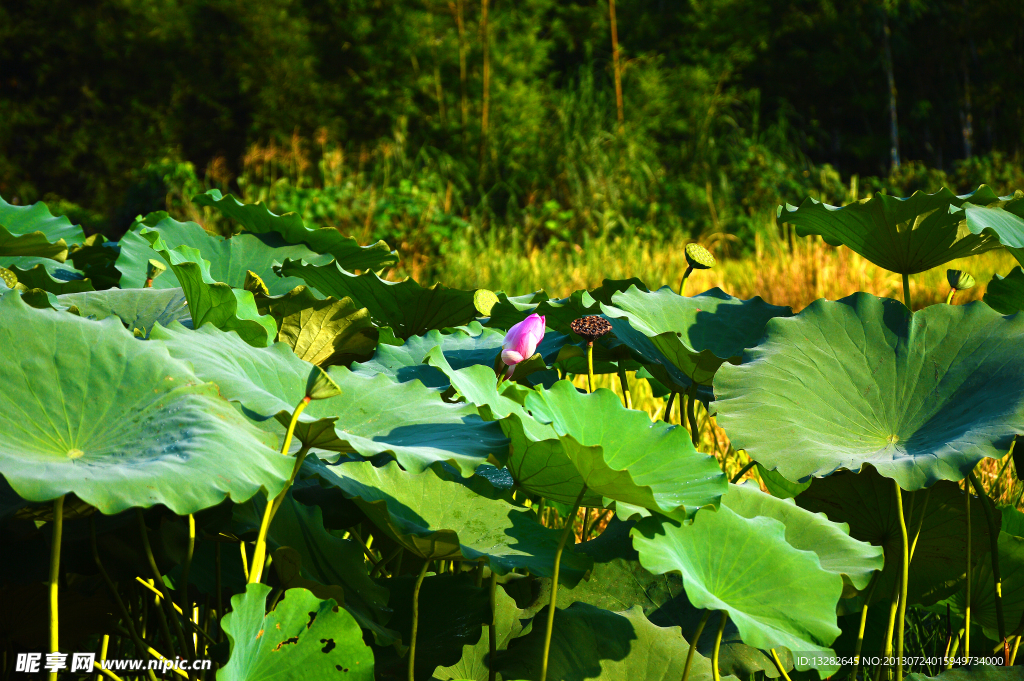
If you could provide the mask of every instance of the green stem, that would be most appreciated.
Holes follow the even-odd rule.
[[[780,660],[777,653],[773,647],[770,651],[773,661],[781,675],[785,678],[786,681],[791,681]]]
[[[49,649],[51,653],[59,653],[59,576],[61,543],[63,524],[63,508],[65,497],[62,495],[53,501],[53,529],[51,541],[50,571],[49,580],[49,591],[50,631]],[[54,671],[49,673],[49,681],[56,681],[58,672]]]
[[[902,544],[902,556],[898,621],[896,653],[897,659],[896,681],[902,680],[904,645],[905,621],[905,613],[908,594],[909,568],[910,559],[909,552],[909,540],[906,522],[903,511],[902,494],[898,482],[894,481],[894,486],[897,504],[897,508],[900,525]]]
[[[169,647],[169,651],[173,656],[174,652],[173,640],[167,625],[167,617],[163,616],[164,608],[170,609],[169,616],[175,628],[176,635],[182,649],[190,661],[193,656],[177,617],[173,609],[166,586],[160,573],[149,541],[144,516],[141,508],[136,508],[136,515],[145,553],[154,578],[154,584],[162,594],[161,603],[161,626]]]
[[[543,650],[542,667],[540,681],[546,681],[551,639],[553,628],[554,613],[556,608],[559,579],[560,562],[567,539],[573,528],[573,519],[575,518],[587,489],[587,485],[584,485],[570,513],[567,517],[567,521],[562,533],[555,555],[548,615],[547,622],[547,628]]]
[[[707,622],[711,614],[711,610],[705,610],[699,623],[691,639],[688,653],[683,671],[682,681],[687,681],[695,651],[700,637]]]
[[[945,300],[946,304],[952,304],[952,301],[957,291],[957,289],[953,288],[951,288]]]
[[[679,291],[679,295],[682,296],[684,295],[684,289],[687,278],[689,277],[693,270],[693,266],[688,266],[684,273],[680,284]]]
[[[266,538],[272,518],[295,478],[308,449],[305,445],[298,456],[290,478],[281,491],[273,501],[269,500],[265,508],[248,577],[248,583],[253,584],[261,581],[266,555]],[[288,427],[282,448],[282,455],[288,456],[295,428],[299,417],[311,400],[310,396],[305,396],[294,411]]]
[[[495,660],[497,643],[496,628],[496,592],[497,576],[493,569],[491,572],[489,588],[489,596],[491,607],[492,619],[488,634],[489,638],[488,681],[496,681],[496,665]]]
[[[910,293],[909,276],[906,272],[902,274],[903,285],[904,301],[907,308],[912,310]]]
[[[95,518],[93,514],[90,518],[90,531],[91,547],[94,561],[115,602],[119,609],[130,636],[136,647],[138,656],[144,659],[148,656],[148,647],[138,634],[131,616],[115,585],[104,568],[99,555],[95,526]],[[150,681],[157,681],[154,670],[148,669]]]
[[[687,397],[688,395],[686,410],[687,417],[691,432],[692,446],[697,447],[699,440],[699,430],[697,424],[695,413],[696,397],[697,383],[692,383],[687,391]]]
[[[965,634],[965,630],[961,629],[953,640],[952,646],[947,656],[948,661],[944,669],[948,670],[952,668],[952,659],[956,656],[960,643],[961,637]]]
[[[756,461],[752,460],[745,465],[744,465],[736,475],[732,478],[731,483],[734,484],[738,482],[742,478],[744,474],[756,465]]]
[[[584,517],[582,530],[581,537],[581,542],[587,541],[589,537],[591,527],[590,508],[583,508],[584,513]]]
[[[413,592],[412,615],[412,625],[408,667],[408,681],[415,681],[415,677],[414,673],[417,636],[418,635],[419,595],[424,578],[431,561],[425,560],[417,578]]]
[[[719,662],[719,654],[724,631],[728,618],[728,614],[726,610],[721,610],[721,617],[714,644],[712,659],[712,667],[713,681],[720,681]]]
[[[862,610],[854,656],[855,664],[853,671],[850,677],[850,681],[856,681],[861,662],[860,654],[861,655],[868,611],[871,600],[879,579],[880,571],[876,571],[873,576],[866,597]]]
[[[186,557],[183,567],[182,573],[181,586],[182,593],[180,606],[184,617],[190,620],[192,612],[192,605],[188,593],[189,575],[194,552],[196,536],[196,528],[194,516],[190,514],[188,515],[189,535],[189,539]]]
[[[968,483],[965,479],[964,485],[967,535],[967,559],[965,597],[964,653],[964,657],[969,657],[970,637],[971,600],[972,564],[972,533],[971,516],[970,493]]]
[[[1001,575],[999,561],[998,538],[999,532],[993,510],[990,506],[991,500],[985,492],[974,472],[972,470],[967,476],[981,500],[982,508],[985,515],[989,531],[990,541],[990,548],[993,578],[995,585],[995,605],[999,639],[1005,641],[1006,637],[1001,588]]]
[[[621,366],[618,369],[618,374],[623,394],[625,405],[627,409],[632,409],[632,405],[631,394],[628,386],[628,382],[625,370]]]
[[[674,391],[672,391],[665,410],[663,417],[663,421],[667,423],[671,423],[671,413],[677,393]]]
[[[913,541],[910,548],[910,561],[912,561],[921,532],[928,504],[930,497],[930,493],[932,488],[928,488],[925,493],[924,499],[921,511],[921,515],[918,521]]]
[[[899,603],[900,585],[900,581],[896,580],[891,594],[890,607],[883,649],[883,657],[891,657],[893,652],[892,647],[895,622]],[[879,664],[875,679],[880,678],[881,672],[885,665]]]
[[[593,341],[588,341],[587,348],[588,374],[588,392],[592,393],[594,389],[593,354]]]

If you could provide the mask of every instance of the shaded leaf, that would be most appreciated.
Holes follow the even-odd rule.
[[[94,291],[61,295],[56,298],[64,306],[76,306],[81,317],[98,320],[113,316],[119,318],[130,331],[140,329],[148,336],[154,325],[169,325],[173,320],[191,327],[192,322],[183,291],[179,289],[109,289],[102,291]]]
[[[983,298],[984,302],[997,311],[1006,315],[1014,314],[1024,309],[1024,268],[1018,266],[1004,276],[994,275],[988,286]]]
[[[256,305],[260,313],[274,317],[279,330],[277,341],[286,343],[300,359],[317,365],[344,364],[356,358],[363,358],[372,353],[377,341],[377,332],[370,321],[368,311],[364,308],[358,309],[350,299],[335,300],[331,298],[321,300],[315,297],[310,290],[302,285],[282,296],[273,298],[256,297]]]

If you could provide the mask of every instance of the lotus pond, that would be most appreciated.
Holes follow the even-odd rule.
[[[1024,268],[978,283],[965,271],[949,270],[947,302],[914,310],[907,282],[918,273],[985,251],[1005,248],[1024,264],[1024,196],[1000,197],[984,185],[971,194],[878,195],[841,208],[815,202],[780,207],[778,220],[904,276],[902,301],[856,292],[838,301],[818,300],[800,312],[721,291],[687,291],[689,272],[716,264],[697,243],[686,247],[689,268],[670,284],[617,279],[558,299],[542,292],[463,290],[382,278],[400,257],[384,242],[362,245],[332,229],[308,229],[298,214],[279,215],[212,190],[193,201],[233,222],[228,238],[159,212],[140,217],[119,243],[90,235],[44,206],[0,205],[0,632],[4,678],[218,679],[605,680],[1024,679],[1024,512],[993,503],[974,470],[983,459],[999,460],[999,475],[1024,476]],[[712,452],[700,451],[700,415],[712,416],[751,462],[730,480]],[[678,424],[633,408],[628,386],[640,381],[678,405]],[[984,301],[957,305],[957,291],[986,286]],[[118,660],[156,661],[156,669],[110,666]],[[624,390],[590,389],[602,374]]]

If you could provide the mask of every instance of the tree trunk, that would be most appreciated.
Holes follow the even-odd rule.
[[[456,20],[458,34],[459,48],[460,82],[461,127],[462,141],[465,146],[466,140],[465,136],[468,125],[467,75],[466,44],[464,32],[463,13],[463,0],[458,0],[454,3],[449,0],[449,6]]]
[[[622,134],[624,127],[624,120],[623,101],[619,61],[619,46],[617,32],[617,27],[615,9],[615,0],[609,0],[610,23],[613,52],[613,63],[617,110],[617,117],[619,125],[619,133]]]
[[[890,129],[890,171],[898,169],[900,165],[897,108],[897,93],[894,76],[890,42],[890,30],[888,12],[884,5],[882,9],[883,35],[883,59],[886,72],[889,95]]]
[[[482,184],[485,175],[486,165],[486,157],[488,137],[489,107],[490,67],[488,24],[488,16],[489,0],[482,0],[482,7],[480,27],[483,56],[483,86],[481,120],[481,138],[479,151],[480,165],[480,172],[479,179]]]

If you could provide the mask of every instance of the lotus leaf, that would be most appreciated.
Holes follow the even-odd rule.
[[[787,534],[810,536],[809,527],[821,522],[797,515],[786,517],[792,528],[773,517],[743,517],[724,502],[718,510],[698,513],[692,524],[682,525],[668,519],[652,517],[641,521],[631,532],[643,566],[655,574],[679,570],[689,600],[695,607],[728,612],[744,643],[765,650],[784,647],[792,651],[829,653],[828,645],[840,634],[836,618],[836,607],[843,590],[843,577],[822,567],[817,553],[796,548],[787,541]],[[749,508],[747,496],[740,494],[734,503],[752,514],[757,511]],[[823,675],[834,673],[838,666],[817,665],[812,663]],[[797,664],[797,669],[807,669],[806,665]]]
[[[391,327],[397,338],[405,339],[417,335],[422,335],[431,330],[457,326],[467,323],[475,318],[474,292],[447,288],[438,283],[426,288],[409,278],[399,282],[385,281],[371,271],[358,276],[345,271],[334,263],[321,266],[304,261],[287,260],[280,270],[283,275],[299,277],[322,293],[338,298],[350,297],[359,305],[367,307],[374,325]]]
[[[554,557],[561,531],[540,526],[533,511],[479,495],[460,481],[443,479],[430,469],[418,474],[403,471],[393,462],[379,468],[366,461],[331,466],[322,464],[316,471],[321,479],[338,488],[357,503],[374,523],[407,550],[426,560],[460,559],[486,562],[495,573],[505,574],[516,568],[527,568],[534,574],[551,576]],[[576,584],[590,566],[591,561],[583,555],[567,554],[562,558],[561,577],[568,584]]]
[[[98,290],[106,289],[118,286],[121,274],[116,268],[116,261],[120,253],[120,247],[118,243],[109,240],[101,234],[97,233],[87,237],[81,245],[73,245],[69,250],[68,260],[92,282]]]
[[[9,259],[16,257],[33,257],[48,258],[61,262],[67,257],[69,245],[82,243],[85,239],[84,233],[80,226],[74,225],[64,216],[53,217],[45,203],[38,202],[30,206],[16,206],[8,203],[0,197],[0,265],[10,267]]]
[[[1017,667],[982,666],[973,666],[971,667],[959,667],[947,670],[934,677],[928,676],[922,673],[915,673],[904,677],[904,681],[1018,681],[1021,673]]]
[[[141,329],[147,338],[154,325],[166,325],[174,321],[190,326],[192,322],[183,291],[178,289],[112,289],[60,295],[56,298],[61,305],[77,307],[81,317],[98,320],[113,316],[119,318],[130,331]]]
[[[305,589],[290,589],[273,610],[266,614],[267,598],[272,588],[262,584],[249,584],[245,593],[234,596],[231,600],[232,611],[223,618],[222,626],[231,643],[231,655],[227,665],[217,673],[219,681],[254,681],[270,679],[302,681],[338,678],[340,672],[348,679],[374,681],[374,660],[372,652],[363,642],[360,627],[349,613],[339,608],[334,600],[321,600]]]
[[[354,237],[342,235],[336,228],[309,229],[297,213],[273,214],[264,203],[244,204],[231,195],[222,196],[220,190],[212,189],[193,198],[194,205],[215,207],[223,214],[239,223],[248,232],[254,234],[278,233],[288,244],[304,244],[316,253],[328,254],[334,257],[339,266],[347,270],[377,270],[397,264],[399,259],[397,252],[390,249],[383,240],[369,246],[359,246]]]
[[[323,300],[317,298],[303,285],[280,297],[268,298],[256,297],[256,305],[260,313],[274,317],[279,330],[277,340],[288,344],[299,358],[317,365],[343,364],[356,358],[364,358],[372,353],[376,344],[377,332],[370,321],[368,311],[364,308],[358,309],[350,299],[335,300],[330,298]]]
[[[744,301],[732,297],[716,288],[694,297],[680,297],[667,286],[650,293],[632,287],[611,297],[611,305],[602,305],[601,309],[609,318],[626,319],[631,327],[648,338],[655,348],[689,379],[698,383],[710,384],[715,373],[725,361],[737,362],[745,349],[756,344],[763,334],[765,325],[771,318],[792,315],[792,309],[767,304],[759,297]],[[616,334],[632,348],[631,337],[619,334],[617,325]]]
[[[995,235],[1023,266],[1024,264],[1024,198],[1018,193],[1015,198],[986,205],[964,204],[963,215],[970,230],[973,234]]]
[[[689,647],[678,627],[663,628],[650,623],[638,605],[623,612],[613,612],[583,603],[577,603],[564,610],[558,610],[555,614],[548,673],[553,678],[571,681],[599,678],[605,681],[664,680],[681,678]],[[535,625],[530,633],[511,642],[507,651],[496,657],[495,665],[504,678],[538,679],[544,642],[544,627]],[[690,672],[690,679],[707,681],[712,678],[711,661],[696,653]],[[546,610],[537,615],[543,619]],[[723,679],[737,679],[733,675]]]
[[[420,471],[436,461],[448,461],[467,473],[491,456],[504,459],[508,446],[497,425],[483,422],[471,406],[445,403],[439,394],[416,383],[397,384],[382,376],[364,378],[342,367],[331,367],[328,373],[343,391],[340,396],[311,402],[299,418],[294,437],[311,447],[371,456],[387,452],[409,470]],[[173,323],[167,328],[156,328],[152,334],[173,356],[191,363],[200,378],[217,383],[224,398],[240,403],[247,415],[260,421],[274,417],[284,426],[290,421],[292,413],[306,393],[307,380],[314,366],[296,357],[287,345],[279,342],[267,348],[252,348],[235,334],[204,328],[193,332]]]
[[[793,483],[785,478],[775,470],[768,470],[759,464],[756,467],[758,475],[770,494],[776,497],[783,499],[795,498],[810,486],[811,482],[809,481],[802,483]]]
[[[984,457],[1003,457],[1017,434],[1024,432],[1024,394],[1018,389],[1024,379],[1024,362],[1020,362],[1019,343],[1024,334],[1024,316],[1003,317],[980,301],[961,306],[935,305],[913,313],[897,301],[859,293],[836,302],[818,300],[793,318],[770,320],[762,343],[745,353],[742,366],[725,366],[715,380],[719,424],[728,432],[731,442],[767,468],[776,469],[790,481],[803,481],[844,468],[858,471],[866,462],[907,490],[924,489],[938,480],[960,480]]]
[[[965,572],[966,540],[965,504],[962,491],[953,483],[943,480],[927,490],[902,493],[905,522],[912,542],[920,525],[920,533],[909,569],[908,603],[929,605],[949,595],[959,587]],[[848,524],[851,537],[882,547],[886,560],[871,601],[889,601],[901,573],[902,542],[893,483],[869,468],[859,474],[841,472],[825,478],[813,480],[809,488],[796,498],[797,505],[817,513],[824,512],[832,522]],[[972,551],[978,560],[990,547],[988,528],[980,501],[972,497]]]
[[[283,295],[304,282],[298,279],[277,277],[273,268],[288,258],[303,258],[318,265],[330,261],[330,255],[318,255],[302,245],[289,245],[277,233],[259,234],[239,234],[228,238],[212,235],[194,222],[180,222],[171,218],[164,211],[148,214],[122,238],[116,267],[121,273],[121,288],[142,288],[146,280],[147,264],[150,259],[162,260],[172,266],[166,255],[156,253],[155,239],[158,235],[164,248],[171,251],[183,246],[198,250],[200,259],[208,263],[209,274],[212,279],[235,288],[243,288],[248,271],[255,272],[265,282],[271,295]],[[156,288],[172,288],[176,286],[173,277],[165,276],[154,279],[152,286]]]
[[[154,249],[169,263],[185,295],[195,329],[207,324],[226,331],[236,331],[245,341],[258,347],[265,347],[277,334],[276,323],[272,317],[259,315],[252,292],[231,288],[228,284],[217,281],[211,276],[208,262],[201,257],[200,251],[188,246],[181,246],[169,251],[158,232],[143,230],[143,238],[151,242]]]
[[[989,186],[983,185],[973,192],[959,197],[944,187],[933,195],[918,191],[906,199],[880,193],[842,207],[832,206],[807,197],[798,208],[788,204],[778,208],[778,221],[795,224],[799,236],[819,235],[832,246],[845,245],[875,264],[890,271],[907,275],[925,271],[959,258],[967,257],[1001,247],[999,236],[991,231],[969,229],[963,211],[955,210],[965,204],[988,205],[1001,200]]]
[[[986,290],[983,300],[991,307],[1001,313],[1007,315],[1014,314],[1024,309],[1024,268],[1018,266],[1005,276],[994,275]]]
[[[264,488],[275,494],[291,471],[291,463],[274,450],[275,440],[251,425],[218,395],[216,386],[202,383],[183,363],[172,359],[162,347],[139,341],[116,320],[92,321],[56,311],[31,309],[17,294],[0,297],[0,383],[5,387],[0,396],[0,470],[20,496],[31,501],[46,501],[71,492],[108,515],[136,506],[163,504],[179,514],[188,514],[216,504],[227,496],[242,502]],[[179,484],[164,484],[173,477]]]

